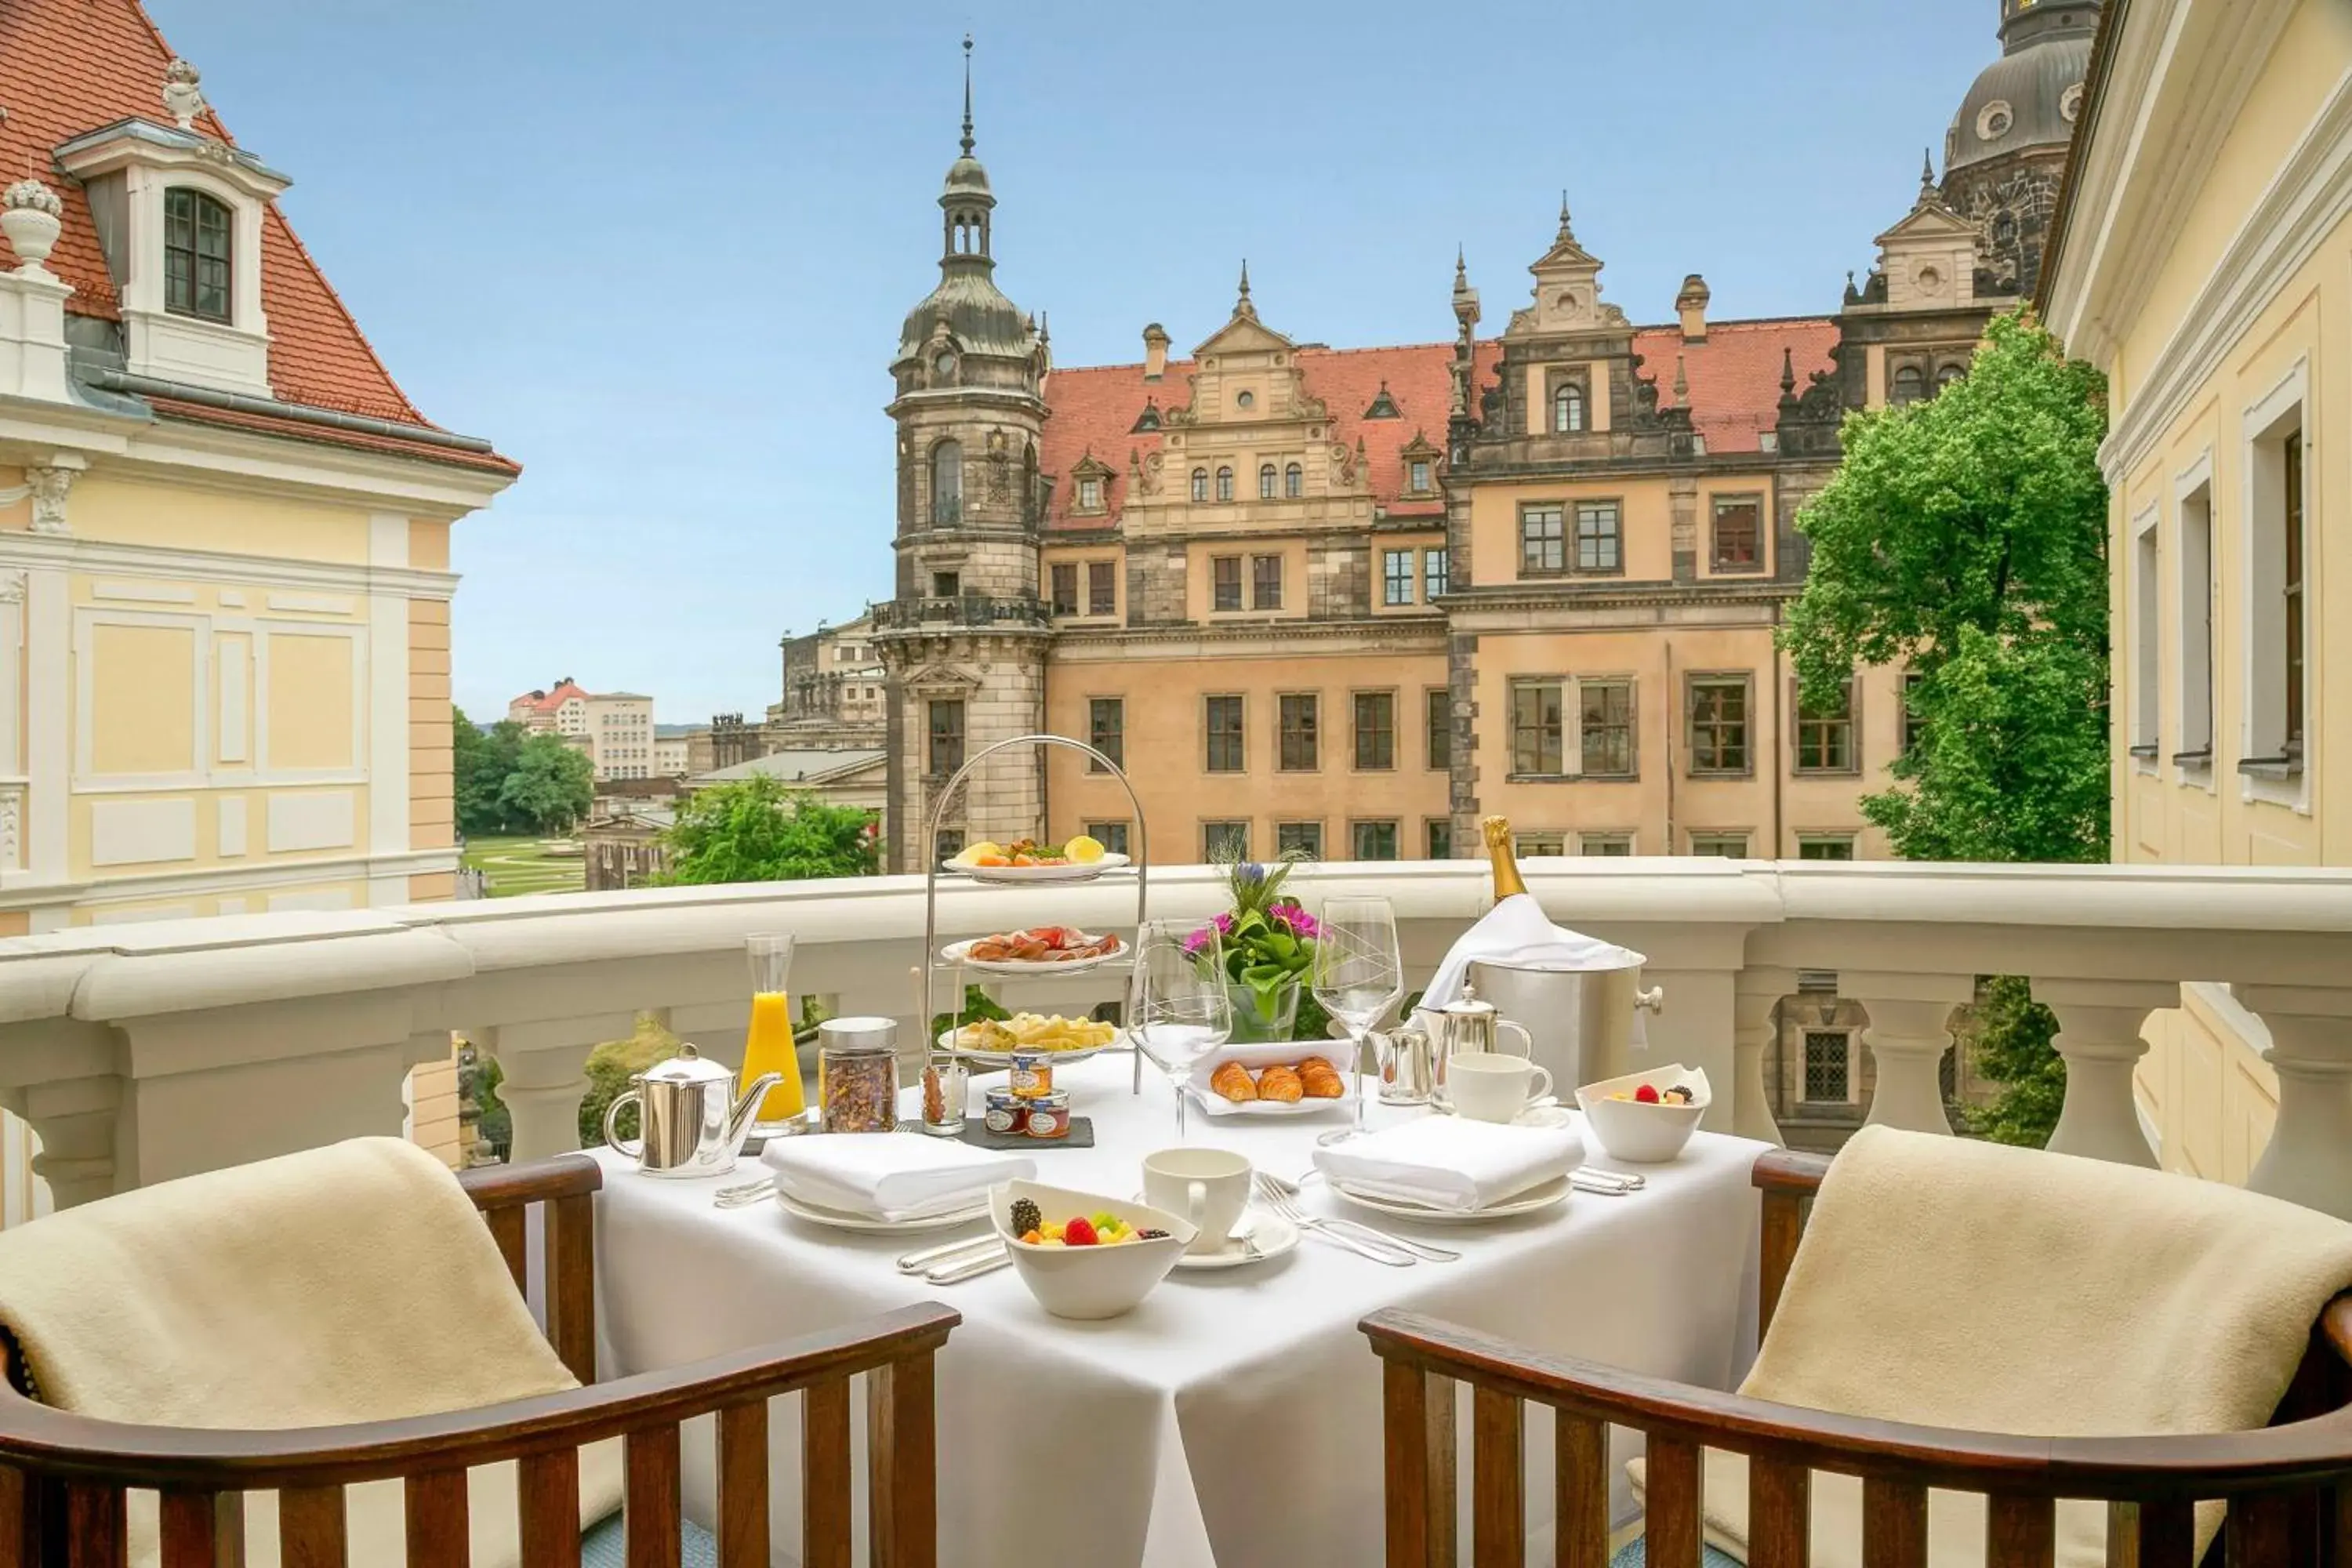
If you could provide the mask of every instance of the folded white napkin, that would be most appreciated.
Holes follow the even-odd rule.
[[[772,1171],[779,1188],[802,1202],[853,1215],[895,1221],[925,1218],[975,1205],[991,1187],[1016,1178],[1034,1178],[1036,1169],[1031,1158],[977,1148],[951,1140],[888,1134],[818,1134],[770,1139],[760,1158]]]
[[[1314,1152],[1314,1163],[1326,1177],[1368,1195],[1401,1200],[1450,1211],[1473,1213],[1567,1174],[1584,1162],[1584,1142],[1574,1126],[1538,1127],[1487,1123],[1451,1115],[1433,1115]]]

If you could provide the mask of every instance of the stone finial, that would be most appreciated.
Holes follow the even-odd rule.
[[[206,102],[200,86],[200,72],[185,58],[174,58],[168,66],[161,96],[166,109],[182,131],[192,131],[195,117],[205,110]]]
[[[1237,298],[1233,313],[1234,319],[1256,320],[1256,311],[1252,300],[1246,262],[1245,258],[1241,264]]]
[[[1567,190],[1562,188],[1557,242],[1573,241],[1570,214]]]
[[[37,180],[27,178],[12,184],[0,197],[0,226],[20,263],[17,271],[27,276],[48,277],[45,265],[60,233],[63,204],[54,191]]]

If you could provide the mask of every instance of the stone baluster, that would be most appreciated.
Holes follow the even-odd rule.
[[[1864,1035],[1875,1065],[1875,1085],[1865,1123],[1948,1136],[1953,1131],[1948,1119],[1939,1078],[1940,1060],[1952,1045],[1948,1023],[1953,1009],[1974,995],[1969,977],[1933,974],[1840,972],[1840,991],[1863,1003],[1871,1021]]]
[[[33,1172],[48,1184],[54,1209],[61,1210],[110,1195],[117,1190],[116,1131],[123,1092],[122,1080],[110,1075],[30,1085],[17,1108],[42,1142],[32,1161]]]
[[[510,1113],[513,1131],[509,1161],[518,1164],[581,1149],[579,1105],[588,1088],[583,1065],[598,1043],[631,1037],[635,1028],[635,1015],[625,1012],[551,1020],[509,1023],[467,1032],[477,1047],[498,1058],[503,1073],[498,1094]]]
[[[2046,1146],[2049,1151],[2154,1169],[2161,1164],[2139,1119],[2133,1082],[2136,1064],[2149,1047],[2139,1030],[2151,1010],[2179,1005],[2178,985],[2036,978],[2032,982],[2034,998],[2051,1008],[2061,1026],[2053,1046],[2066,1065],[2067,1080],[2060,1119]]]
[[[2255,984],[2235,987],[2238,998],[2263,1017],[2273,1039],[2266,1057],[2278,1079],[2278,1116],[2269,1142],[2248,1181],[2249,1189],[2312,1207],[2342,1218],[2352,1219],[2352,992]]]
[[[1771,967],[1743,968],[1737,977],[1734,1000],[1735,1084],[1735,1120],[1731,1130],[1736,1135],[1785,1147],[1785,1140],[1774,1116],[1762,1069],[1778,1031],[1779,1005],[1782,997],[1795,992],[1798,981],[1794,971]]]

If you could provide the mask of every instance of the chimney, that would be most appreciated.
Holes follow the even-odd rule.
[[[1144,379],[1150,382],[1160,381],[1164,374],[1170,338],[1164,329],[1157,322],[1147,324],[1142,333],[1145,349]]]
[[[1682,337],[1685,342],[1704,342],[1706,338],[1706,309],[1711,298],[1711,291],[1700,275],[1695,273],[1687,276],[1675,300]]]

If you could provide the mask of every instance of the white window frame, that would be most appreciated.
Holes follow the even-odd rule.
[[[2320,612],[2315,559],[2308,536],[2313,516],[2311,498],[2319,451],[2307,356],[2298,359],[2270,391],[2245,409],[2239,432],[2242,477],[2239,538],[2240,618],[2237,639],[2241,679],[2240,760],[2277,754],[2284,715],[2277,710],[2276,615],[2259,611],[2278,590],[2282,563],[2266,563],[2259,547],[2263,512],[2257,501],[2276,480],[2272,472],[2277,460],[2264,455],[2291,431],[2301,434],[2305,488],[2303,520],[2306,533],[2304,551],[2305,704],[2305,751],[2299,771],[2283,779],[2240,773],[2241,799],[2279,805],[2309,816],[2319,729],[2308,686],[2313,661],[2309,643]]]
[[[2127,615],[2130,663],[2129,749],[2135,773],[2151,775],[2159,770],[2162,756],[2163,681],[2162,616],[2164,552],[2161,537],[2162,510],[2152,502],[2135,518],[2129,530]]]
[[[2176,782],[2214,792],[2216,776],[2218,673],[2214,640],[2219,620],[2212,459],[2210,449],[2175,478],[2172,589],[2178,616],[2174,660],[2177,698],[2177,748],[2171,758]],[[2201,763],[2191,756],[2201,740],[2206,754]]]

